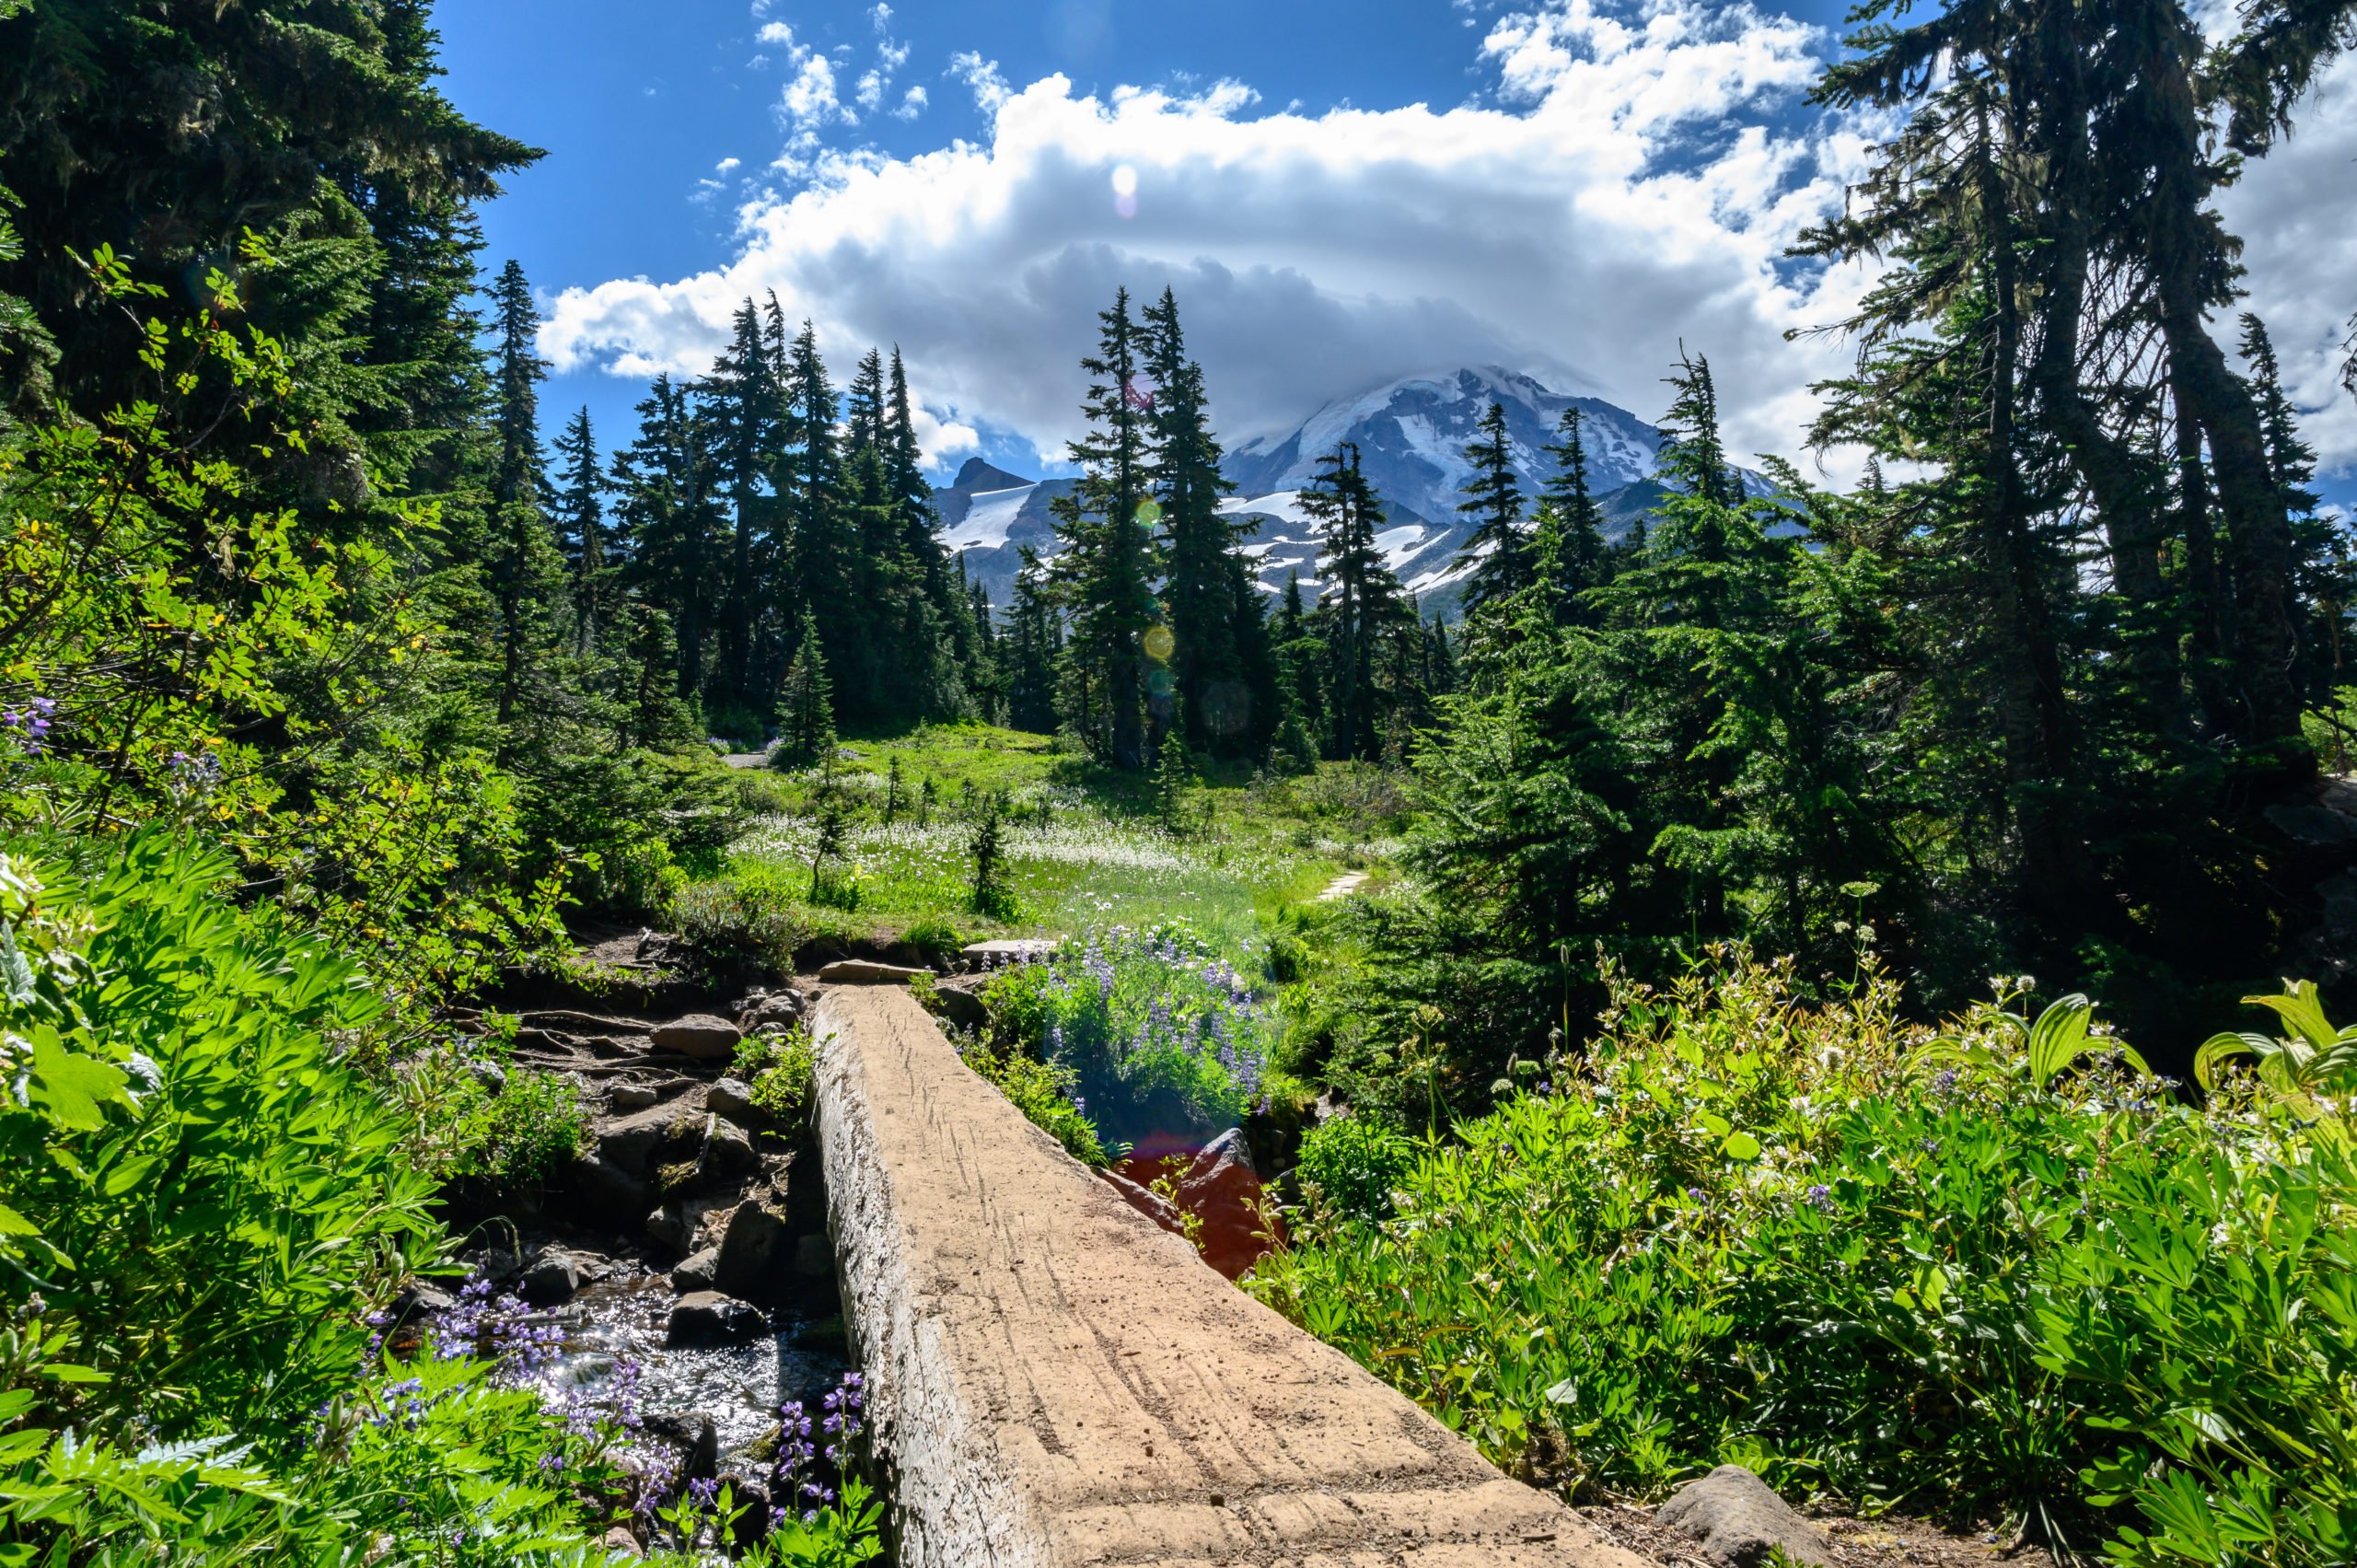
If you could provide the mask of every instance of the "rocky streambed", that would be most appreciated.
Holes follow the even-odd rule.
[[[644,1016],[578,996],[517,1011],[516,1063],[573,1074],[596,1113],[579,1156],[532,1193],[490,1193],[454,1188],[445,1199],[470,1274],[465,1286],[415,1290],[405,1315],[409,1330],[527,1344],[519,1376],[558,1410],[627,1417],[634,1433],[632,1458],[658,1489],[712,1477],[727,1482],[756,1532],[772,1504],[781,1407],[797,1401],[813,1410],[852,1366],[829,1239],[820,1162],[807,1130],[767,1116],[729,1067],[745,1035],[781,1031],[802,1020],[809,997],[790,987],[752,989],[707,1009],[670,1012],[658,993]]]

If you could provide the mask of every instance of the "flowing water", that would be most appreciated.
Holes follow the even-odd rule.
[[[775,1426],[779,1405],[786,1400],[815,1400],[850,1366],[840,1339],[815,1332],[811,1324],[782,1312],[775,1320],[781,1331],[737,1345],[685,1347],[668,1343],[668,1319],[675,1295],[664,1279],[649,1276],[586,1286],[568,1302],[545,1315],[563,1330],[563,1350],[528,1374],[528,1381],[558,1408],[611,1406],[628,1393],[634,1364],[636,1410],[654,1430],[693,1429],[702,1416],[713,1420],[723,1456],[751,1443]]]

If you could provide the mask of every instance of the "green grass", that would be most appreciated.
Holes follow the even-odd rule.
[[[1258,779],[1239,769],[1214,775],[1191,793],[1191,829],[1174,835],[1153,820],[1151,783],[1057,749],[1051,738],[968,724],[845,741],[834,781],[850,784],[860,806],[840,865],[829,865],[827,880],[852,890],[829,914],[889,938],[924,922],[943,922],[971,935],[1059,935],[1183,917],[1223,950],[1238,954],[1277,910],[1313,899],[1346,869],[1368,870],[1372,888],[1389,877],[1387,861],[1406,806],[1381,774],[1334,763],[1302,780]],[[772,780],[779,810],[737,842],[727,859],[727,874],[807,890],[815,831],[809,810],[821,781],[808,772]],[[1004,843],[1017,909],[1014,919],[996,923],[970,913],[971,842],[982,797],[995,791],[1012,802]],[[899,761],[901,804],[891,808],[889,775]],[[930,811],[922,803],[926,781],[935,789]]]

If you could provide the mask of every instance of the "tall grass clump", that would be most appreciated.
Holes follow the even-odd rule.
[[[1248,980],[1182,921],[1140,930],[1116,926],[1065,942],[1049,960],[1008,969],[992,981],[985,994],[1001,1039],[1016,1042],[1038,1059],[1072,1071],[1107,1133],[1133,1141],[1153,1132],[1214,1131],[1237,1123],[1260,1099],[1267,1061],[1280,1028],[1274,1009],[1256,996]]]
[[[1845,1002],[1812,1010],[1794,1002],[1789,970],[1736,956],[1662,993],[1618,983],[1602,1040],[1418,1158],[1398,1181],[1391,1215],[1331,1204],[1305,1216],[1295,1249],[1260,1264],[1250,1286],[1263,1299],[1356,1357],[1525,1477],[1576,1493],[1655,1493],[1717,1462],[1744,1462],[1786,1488],[1949,1517],[1997,1517],[2065,1552],[2101,1549],[2122,1564],[2319,1564],[2357,1560],[2357,1171],[2343,1121],[2287,1112],[2282,1098],[2226,1081],[2204,1109],[2175,1098],[2072,996],[2030,1016],[2015,984],[1937,1035],[1898,1022],[1895,986],[1873,975]]]

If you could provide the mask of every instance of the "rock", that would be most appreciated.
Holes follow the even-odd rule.
[[[487,1091],[494,1095],[504,1093],[507,1081],[505,1071],[495,1062],[479,1061],[470,1063],[469,1070],[477,1082]]]
[[[600,1122],[597,1130],[598,1156],[642,1180],[651,1176],[664,1160],[662,1156],[675,1148],[683,1154],[691,1141],[702,1133],[703,1116],[680,1105],[656,1105]]]
[[[719,1453],[716,1427],[709,1416],[700,1417],[698,1426],[683,1455],[680,1476],[682,1481],[714,1476],[717,1469]]]
[[[750,1304],[713,1289],[685,1294],[672,1307],[668,1324],[668,1342],[674,1346],[720,1345],[739,1342],[760,1337],[769,1328],[766,1315]]]
[[[715,1286],[720,1252],[717,1247],[706,1247],[691,1255],[670,1272],[669,1282],[675,1290],[688,1292],[711,1290]]]
[[[885,984],[903,984],[919,975],[930,975],[932,970],[864,960],[847,959],[829,964],[820,970],[818,978],[823,983],[851,985]]]
[[[737,1026],[725,1019],[707,1014],[693,1014],[656,1027],[651,1033],[651,1042],[656,1049],[673,1051],[699,1060],[720,1061],[731,1058],[742,1035]]]
[[[792,1259],[792,1240],[784,1215],[755,1196],[739,1204],[726,1221],[717,1255],[716,1287],[731,1294],[758,1299],[773,1295],[784,1284]]]
[[[570,1299],[585,1282],[585,1271],[580,1260],[567,1251],[553,1249],[543,1252],[524,1270],[517,1290],[527,1303],[542,1307],[557,1306]]]
[[[460,1253],[460,1260],[469,1266],[470,1272],[487,1278],[499,1289],[510,1289],[522,1272],[524,1262],[517,1253],[505,1248],[485,1247]]]
[[[815,1234],[806,1234],[796,1238],[794,1263],[796,1278],[807,1280],[831,1279],[835,1265],[833,1251],[826,1237]]]
[[[718,1479],[730,1494],[733,1506],[740,1510],[733,1531],[739,1545],[749,1545],[766,1537],[772,1501],[769,1487],[761,1476],[733,1458],[728,1467],[722,1470]]]
[[[936,985],[934,999],[938,1015],[947,1023],[957,1028],[981,1031],[989,1026],[989,1015],[979,995],[966,983],[953,981]]]
[[[788,1027],[799,1021],[804,1016],[805,1005],[800,994],[789,989],[772,993],[755,993],[741,1000],[732,1010],[740,1027],[749,1035],[768,1027]]]
[[[609,1090],[608,1104],[612,1112],[625,1112],[644,1109],[656,1104],[658,1098],[656,1090],[650,1086],[618,1082]]]
[[[626,1228],[632,1218],[644,1212],[653,1196],[647,1184],[615,1162],[598,1154],[576,1158],[559,1170],[552,1187],[576,1204],[575,1217],[594,1222],[604,1227]]]
[[[724,1077],[708,1087],[703,1098],[707,1110],[741,1126],[755,1127],[766,1123],[767,1117],[756,1109],[751,1101],[749,1086],[741,1080],[732,1077]]]
[[[625,1526],[617,1525],[609,1530],[603,1539],[603,1548],[608,1553],[636,1559],[643,1556],[643,1550],[635,1538]]]
[[[674,1199],[655,1210],[644,1221],[647,1236],[682,1257],[719,1244],[718,1227],[735,1203],[735,1199],[691,1195]]]
[[[1198,1242],[1205,1260],[1229,1280],[1237,1279],[1269,1251],[1270,1242],[1264,1234],[1279,1223],[1271,1212],[1265,1216],[1262,1189],[1241,1129],[1229,1129],[1199,1153],[1178,1184],[1178,1207],[1202,1220]]]
[[[741,1180],[759,1172],[762,1166],[747,1130],[713,1115],[698,1156],[698,1181],[708,1189]]]
[[[1791,1561],[1830,1568],[1835,1561],[1831,1541],[1787,1504],[1751,1471],[1740,1466],[1724,1465],[1680,1489],[1655,1513],[1655,1521],[1678,1527],[1701,1541],[1702,1555],[1720,1568],[1759,1568],[1769,1561],[1772,1550],[1781,1549]]]
[[[1167,1230],[1183,1237],[1184,1225],[1178,1210],[1167,1200],[1119,1172],[1108,1169],[1097,1173],[1105,1180],[1132,1206]]]

